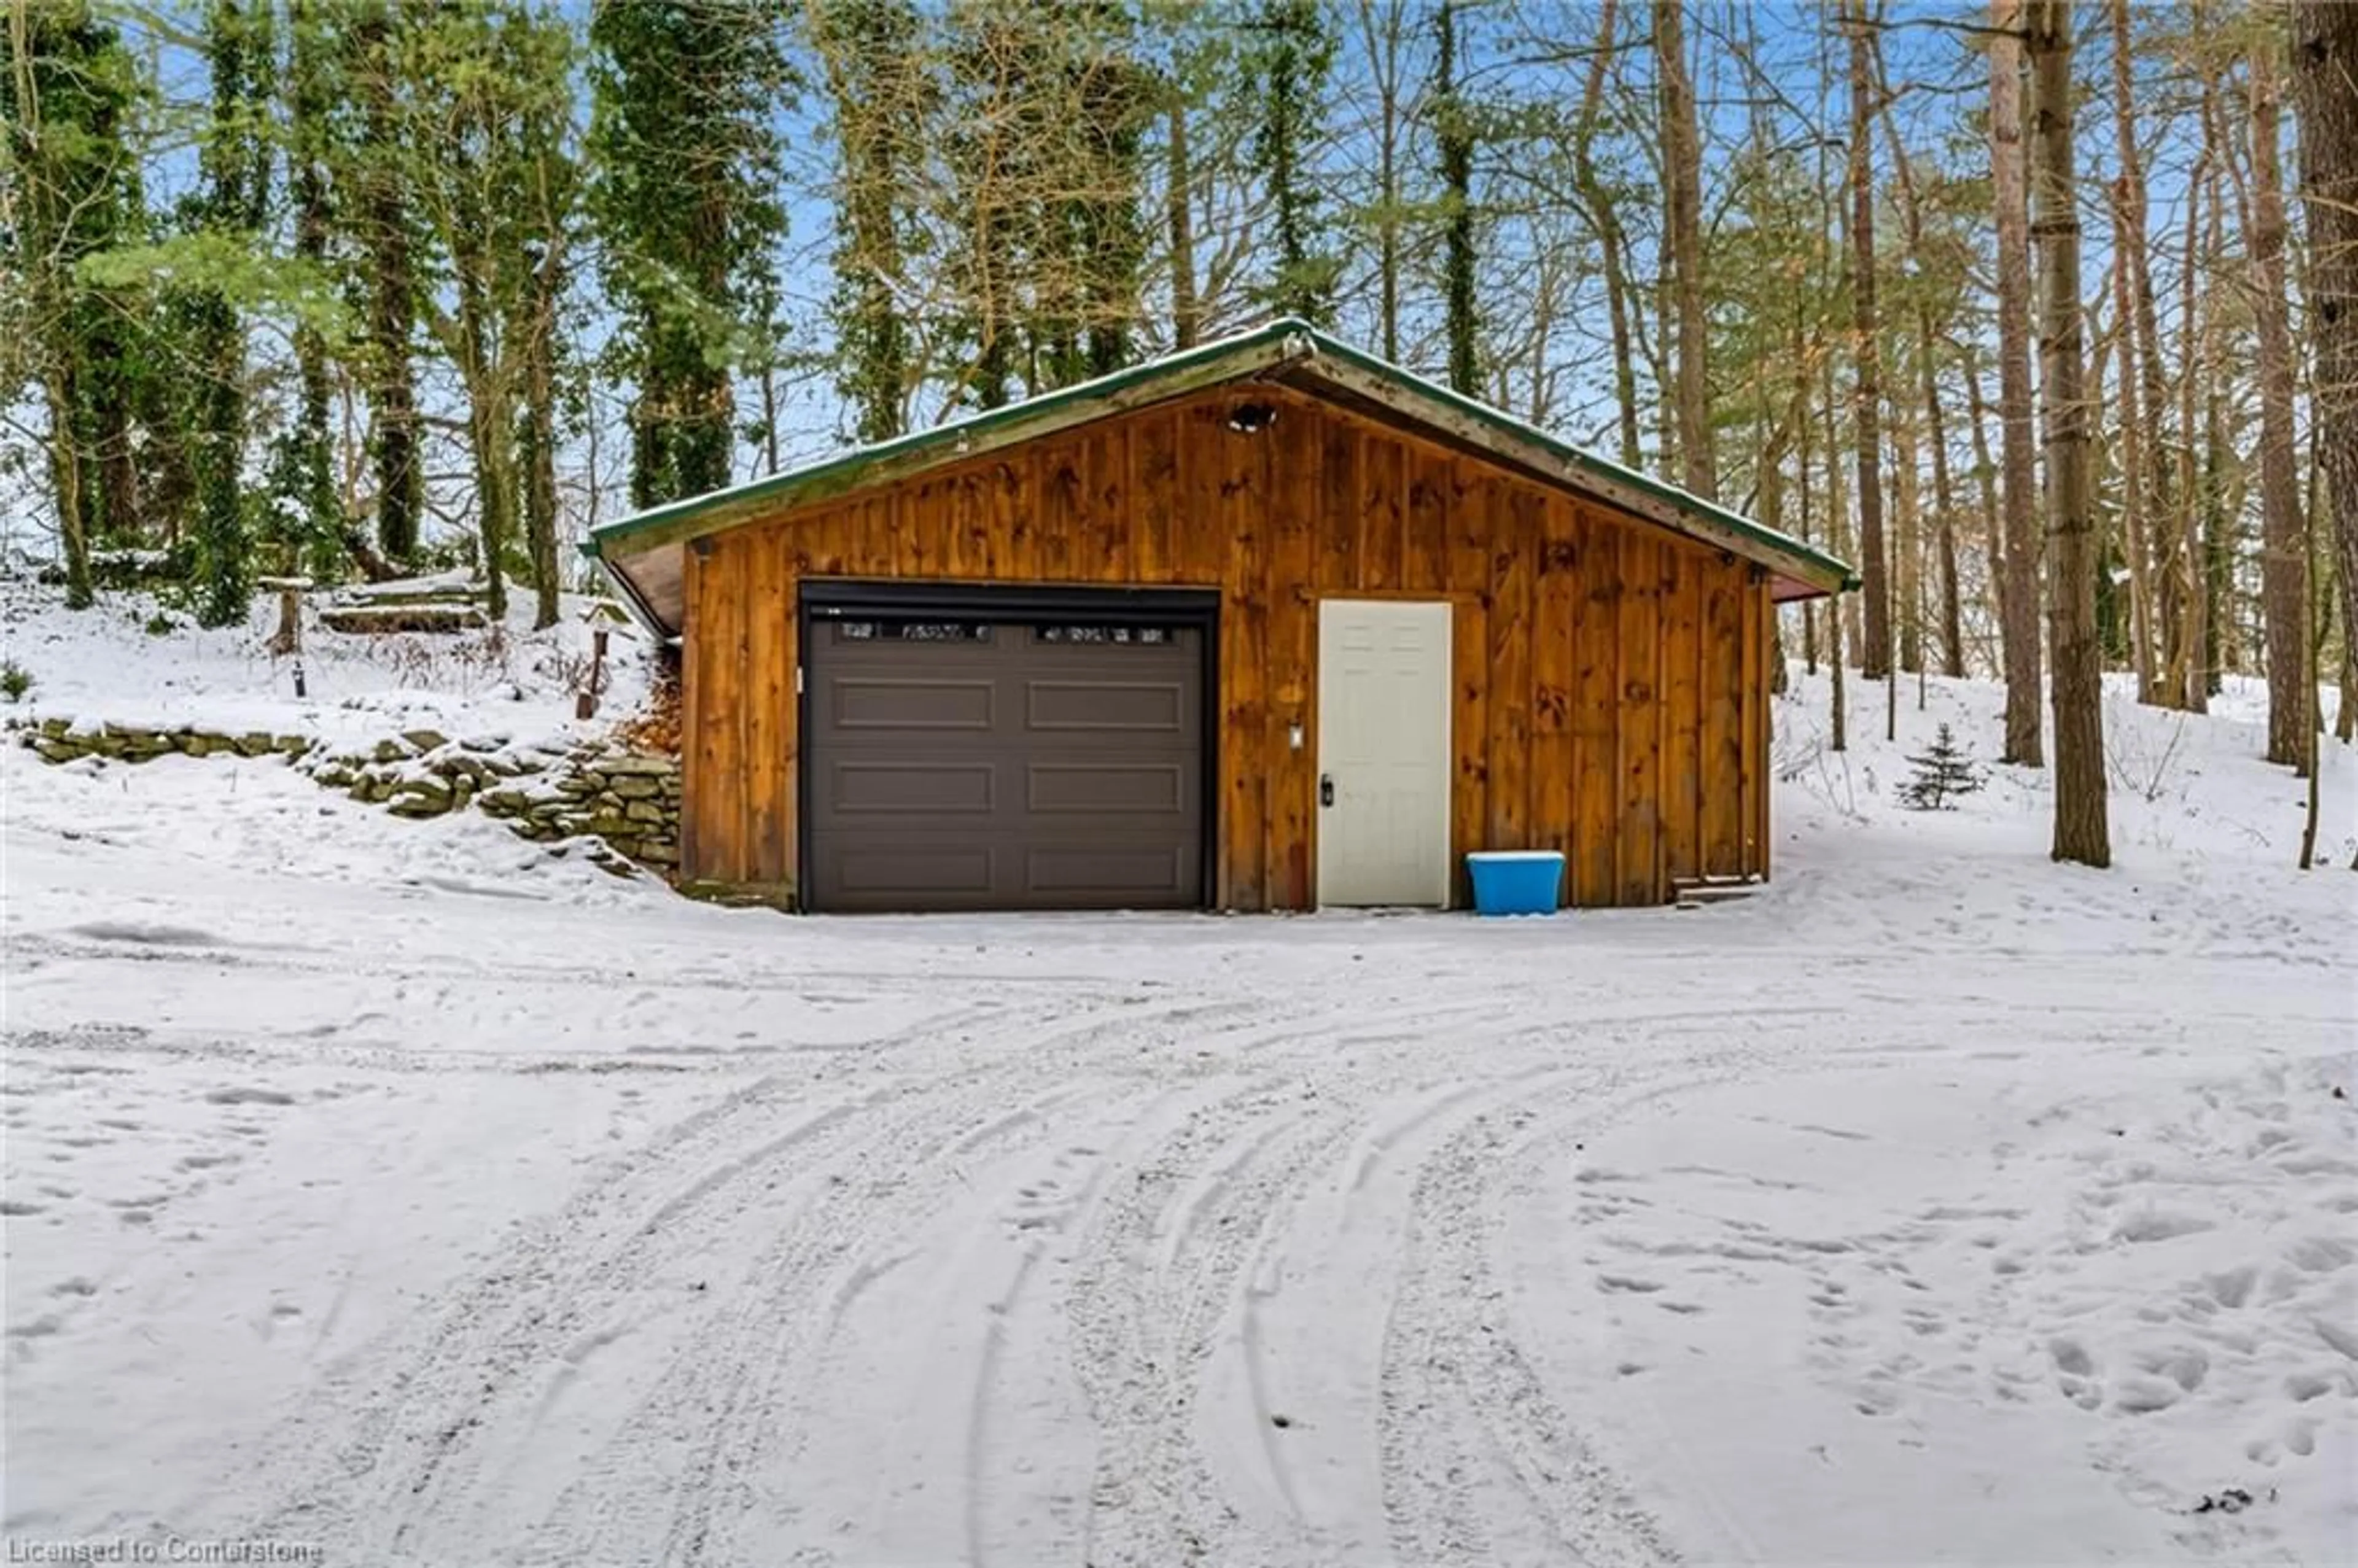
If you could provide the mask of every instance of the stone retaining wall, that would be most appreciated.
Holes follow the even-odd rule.
[[[91,757],[137,764],[164,755],[279,757],[320,784],[406,818],[426,818],[471,807],[506,823],[519,837],[542,842],[590,836],[625,860],[671,879],[677,868],[680,783],[678,759],[604,741],[518,747],[498,738],[452,740],[432,730],[413,730],[359,752],[332,749],[305,736],[218,732],[189,727],[80,726],[68,719],[16,727],[20,743],[53,764]]]

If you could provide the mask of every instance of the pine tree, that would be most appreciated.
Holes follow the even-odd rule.
[[[2041,398],[2050,547],[2049,598],[2053,674],[2050,695],[2055,738],[2054,859],[2101,868],[2111,863],[2102,727],[2101,671],[2094,600],[2100,561],[2089,476],[2090,412],[2085,388],[2073,125],[2072,38],[2069,0],[2030,0],[2028,24],[2036,145],[2032,162],[2035,230],[2039,239]]]
[[[1953,799],[1981,790],[1985,777],[1956,742],[1948,723],[1937,727],[1934,740],[1926,752],[1908,757],[1916,772],[1898,787],[1897,796],[1905,806],[1916,810],[1952,810]]]
[[[590,30],[596,55],[591,149],[596,169],[593,201],[605,243],[605,283],[621,318],[615,346],[635,384],[631,492],[635,504],[646,506],[725,486],[730,481],[734,430],[731,366],[744,356],[738,322],[751,314],[768,256],[785,229],[773,106],[790,83],[777,37],[783,21],[775,0],[677,0],[665,5],[619,4],[597,6]]]
[[[1884,531],[1881,438],[1881,349],[1877,298],[1877,264],[1872,148],[1874,119],[1873,35],[1865,0],[1847,0],[1844,19],[1849,37],[1850,193],[1855,373],[1855,423],[1860,559],[1864,619],[1860,672],[1868,679],[1887,679],[1893,676],[1889,576]]]
[[[1999,345],[1999,402],[2005,557],[2001,592],[2003,658],[2006,690],[2003,760],[2028,766],[2043,765],[2044,751],[2040,705],[2043,659],[2039,629],[2041,539],[2037,526],[2038,479],[2031,351],[2032,297],[2027,162],[2024,139],[2023,70],[2027,0],[1991,0],[1989,127],[1996,254],[1996,330]]]
[[[2259,444],[2262,605],[2268,694],[2266,760],[2306,773],[2314,684],[2309,670],[2308,627],[2309,599],[2296,420],[2298,364],[2292,336],[2287,258],[2288,227],[2279,149],[2285,40],[2274,13],[2263,13],[2248,50],[2251,168],[2246,205],[2252,259],[2256,274],[2252,297],[2257,334],[2261,421]]]

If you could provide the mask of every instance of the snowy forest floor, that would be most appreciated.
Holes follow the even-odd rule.
[[[519,844],[479,816],[403,823],[264,760],[47,767],[12,744],[5,755],[5,1532],[16,1542],[170,1533],[320,1542],[330,1563],[1270,1563],[2345,1562],[2358,1554],[2357,877],[2358,764],[2329,744],[2323,871],[2295,871],[2302,785],[2258,761],[2257,695],[2238,687],[2210,719],[2112,706],[2115,869],[2050,864],[2044,776],[2004,768],[1956,813],[1899,812],[1892,790],[1942,719],[1985,757],[1996,750],[1996,688],[1941,681],[1885,745],[1877,688],[1853,680],[1853,751],[1821,751],[1826,689],[1808,680],[1778,705],[1777,881],[1736,904],[1495,923],[1458,915],[801,920],[703,907]],[[416,666],[319,653],[308,720],[247,633],[144,639],[128,600],[79,622],[17,594],[8,653],[38,677],[25,709],[145,719],[269,708],[269,729],[406,716],[563,729],[562,693],[521,637],[498,678],[420,689]]]

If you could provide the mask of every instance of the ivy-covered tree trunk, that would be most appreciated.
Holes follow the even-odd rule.
[[[1170,86],[1166,113],[1166,218],[1171,272],[1173,340],[1174,349],[1185,350],[1198,341],[1199,321],[1193,214],[1194,167],[1190,154],[1187,125],[1189,106],[1184,92],[1174,83]]]
[[[772,104],[787,79],[778,47],[779,7],[767,0],[725,5],[604,5],[593,11],[590,39],[597,54],[591,143],[596,174],[594,202],[605,239],[606,282],[620,318],[616,337],[636,384],[631,496],[643,508],[730,483],[734,438],[732,366],[743,357],[736,322],[750,311],[770,246],[784,229]]]
[[[297,393],[292,423],[279,442],[274,466],[269,535],[287,556],[286,567],[299,566],[317,578],[330,580],[341,572],[343,555],[341,509],[334,477],[328,341],[315,318],[308,312],[297,320],[294,335]],[[294,254],[318,281],[327,277],[330,225],[327,123],[336,87],[330,78],[329,22],[315,0],[288,0],[288,78],[287,87],[289,193],[294,206]]]
[[[75,334],[83,350],[78,357],[86,369],[88,434],[83,446],[92,460],[96,482],[84,496],[85,533],[92,541],[112,540],[130,546],[143,542],[141,468],[135,411],[137,382],[146,371],[137,322],[124,319],[135,307],[130,299],[92,293],[77,304],[85,319]]]
[[[838,151],[834,291],[829,304],[838,340],[837,386],[847,401],[851,434],[862,443],[884,440],[903,433],[913,375],[909,329],[898,294],[904,284],[904,207],[924,132],[927,91],[921,56],[919,18],[909,0],[828,0],[816,8],[815,34],[833,103]]]
[[[135,471],[128,461],[125,366],[115,330],[121,315],[118,302],[98,297],[76,277],[76,265],[94,251],[126,238],[137,218],[137,180],[123,135],[132,88],[130,59],[114,27],[96,19],[86,4],[11,7],[6,17],[7,70],[0,81],[0,112],[14,200],[7,204],[16,290],[5,318],[17,339],[1,362],[26,366],[45,406],[48,456],[70,607],[85,608],[92,601],[89,548],[98,527],[122,527],[135,515]]]
[[[1337,263],[1322,243],[1321,206],[1309,167],[1309,148],[1318,125],[1336,46],[1321,0],[1263,0],[1252,26],[1257,36],[1255,70],[1248,74],[1247,91],[1256,92],[1260,106],[1252,159],[1272,208],[1273,246],[1271,278],[1261,293],[1275,311],[1323,326],[1332,323]]]
[[[362,0],[346,23],[343,73],[361,107],[359,128],[348,157],[353,199],[336,214],[357,252],[364,321],[361,363],[370,407],[369,453],[373,491],[377,546],[393,563],[407,564],[418,549],[423,496],[418,460],[419,427],[415,390],[412,340],[418,321],[413,254],[416,223],[401,171],[394,20],[386,0]]]
[[[1436,59],[1434,114],[1442,189],[1445,332],[1449,385],[1468,397],[1480,395],[1475,222],[1472,194],[1473,134],[1467,106],[1460,92],[1455,63],[1457,26],[1456,6],[1445,0],[1435,12]]]
[[[246,438],[246,344],[242,313],[224,289],[214,286],[199,291],[191,317],[194,368],[200,381],[191,452],[196,481],[196,615],[202,624],[220,627],[243,620],[251,595],[252,569],[243,469]],[[273,153],[260,128],[271,93],[270,13],[266,0],[211,0],[205,27],[205,52],[211,74],[212,116],[200,157],[204,187],[203,222],[208,231],[252,244],[265,217]]]
[[[535,591],[535,627],[539,630],[557,623],[561,586],[556,469],[558,330],[558,303],[565,287],[561,244],[543,246],[534,264],[525,322],[523,389],[525,405],[519,445],[522,470],[524,534]]]
[[[1135,57],[1130,24],[1119,7],[1105,5],[1083,12],[1091,24],[1079,40],[1078,119],[1086,161],[1084,190],[1073,215],[1084,330],[1082,351],[1086,374],[1098,377],[1124,368],[1135,357],[1135,330],[1140,319],[1139,289],[1146,246],[1140,205],[1145,124],[1153,108],[1145,71]]]
[[[511,368],[501,361],[514,346],[502,343],[493,308],[494,289],[487,276],[493,266],[484,234],[462,231],[452,259],[457,276],[455,328],[462,374],[469,384],[467,437],[475,482],[479,544],[487,611],[494,623],[503,622],[507,612],[506,555],[517,509],[517,463]]]

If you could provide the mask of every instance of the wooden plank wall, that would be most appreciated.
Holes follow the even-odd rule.
[[[1453,849],[1562,849],[1572,902],[1585,906],[1660,903],[1678,877],[1768,871],[1767,585],[1747,563],[1487,463],[1285,390],[1231,388],[1109,419],[867,495],[813,506],[691,545],[686,577],[684,878],[785,894],[795,881],[795,588],[809,576],[1213,587],[1221,589],[1218,902],[1238,911],[1308,908],[1314,901],[1317,601],[1327,597],[1444,598],[1455,605]],[[1275,405],[1277,423],[1251,436],[1229,428],[1232,408],[1246,400]],[[1311,742],[1297,752],[1288,741],[1297,721]]]

